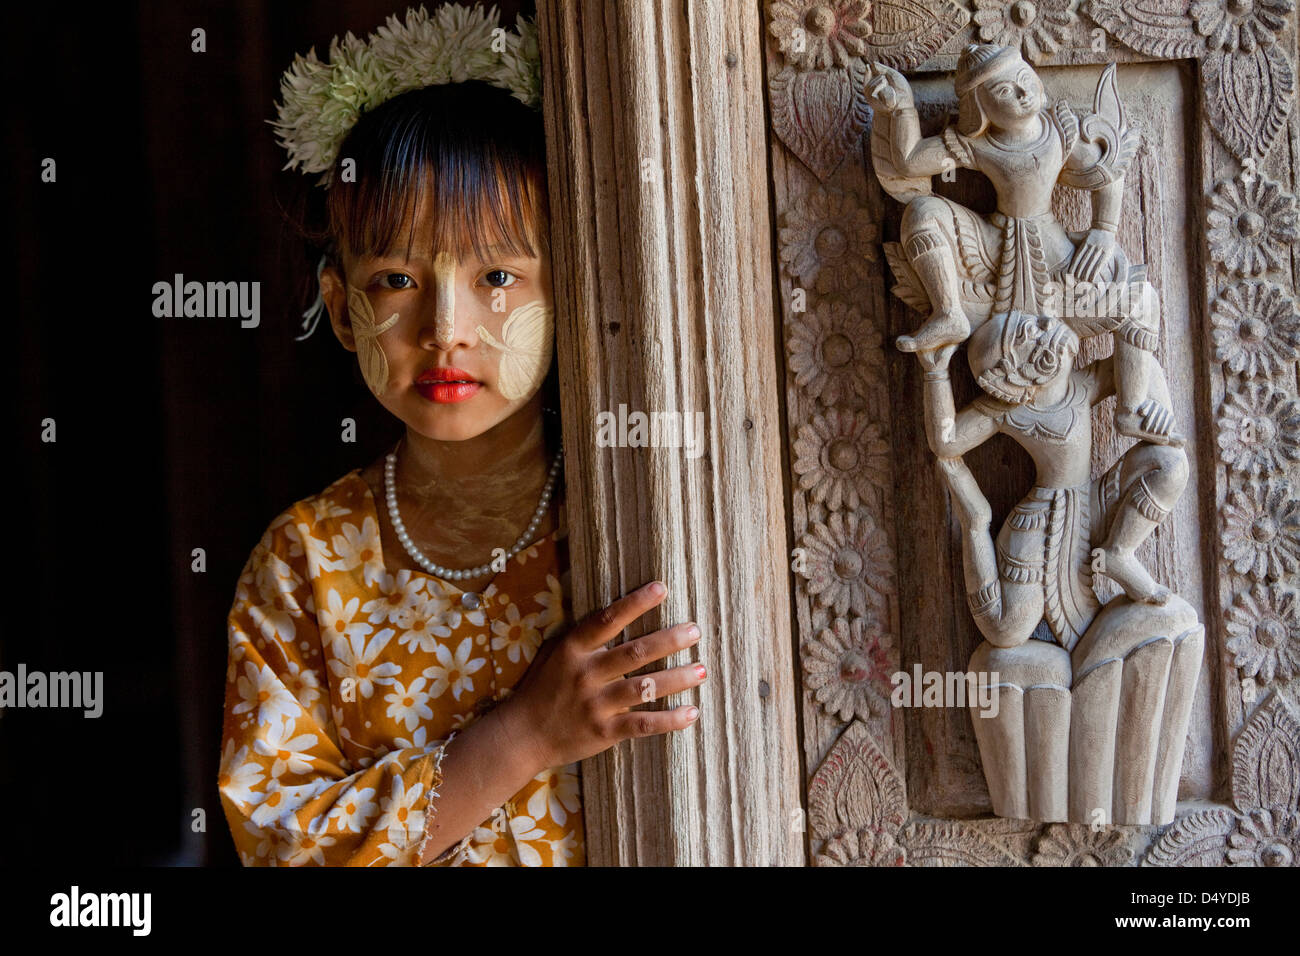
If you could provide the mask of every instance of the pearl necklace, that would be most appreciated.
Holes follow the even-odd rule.
[[[493,570],[491,562],[473,568],[458,570],[446,568],[432,561],[416,548],[401,518],[396,499],[395,476],[397,447],[386,456],[385,474],[386,504],[390,519],[399,541],[413,561],[432,575],[449,580],[466,580],[479,577]],[[506,552],[505,559],[510,560],[530,543],[549,507],[563,455],[562,448],[553,459],[538,504],[526,529]]]

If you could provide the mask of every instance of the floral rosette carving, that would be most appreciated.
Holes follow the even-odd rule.
[[[1034,866],[1063,867],[1113,867],[1130,865],[1134,859],[1134,852],[1130,844],[1130,829],[1121,827],[1106,827],[1095,831],[1087,825],[1056,823],[1048,825],[1038,837],[1030,862]]]
[[[1221,459],[1229,468],[1252,475],[1281,472],[1289,462],[1300,460],[1300,401],[1266,383],[1250,383],[1228,393],[1220,409],[1218,445]]]
[[[1215,303],[1211,311],[1212,335],[1216,360],[1224,363],[1227,371],[1252,378],[1261,377],[1270,380],[1283,377],[1300,355],[1300,312],[1294,299],[1273,283],[1255,280],[1239,282],[1226,288]]]
[[[877,588],[890,584],[894,574],[894,556],[885,532],[877,526],[870,514],[854,512],[831,512],[826,522],[813,524],[800,540],[800,547],[806,552],[800,575],[806,578],[808,591],[821,607],[831,609],[840,617],[850,611],[859,616],[885,609],[885,594]]]
[[[794,445],[795,459],[793,470],[799,477],[799,488],[809,493],[810,500],[833,511],[843,507],[856,511],[864,502],[873,501],[872,487],[883,488],[889,485],[892,473],[889,446],[882,436],[881,425],[874,424],[864,412],[832,407],[823,415],[814,415],[809,422],[799,427]]]
[[[822,69],[834,66],[843,67],[862,57],[866,51],[866,40],[872,30],[868,16],[871,9],[870,0],[839,0],[835,3],[824,0],[773,0],[769,8],[770,31],[778,39],[780,49],[787,62],[799,70]]]
[[[1078,18],[1076,10],[1078,0],[978,0],[974,0],[975,12],[973,18],[978,27],[979,36],[984,42],[1021,49],[1031,61],[1036,63],[1059,51]]]
[[[827,714],[846,721],[856,718],[866,720],[884,718],[889,712],[890,663],[888,653],[893,641],[875,616],[848,620],[836,617],[830,627],[821,629],[813,640],[804,644],[801,649],[805,685]]]
[[[1180,817],[1152,844],[1143,863],[1149,866],[1295,866],[1300,859],[1300,722],[1286,700],[1276,692],[1248,719],[1234,746],[1232,787],[1233,807],[1197,808]]]
[[[823,295],[851,292],[867,280],[878,257],[876,242],[879,230],[873,213],[865,208],[859,197],[852,192],[820,187],[811,192],[800,206],[787,212],[779,233],[781,262],[799,285]]]
[[[1290,484],[1283,480],[1251,480],[1238,489],[1230,491],[1221,515],[1221,541],[1223,545],[1223,557],[1238,574],[1248,575],[1257,581],[1268,579],[1274,580],[1297,573],[1300,568],[1300,501],[1293,497]]]
[[[845,303],[831,300],[819,302],[815,308],[791,318],[788,348],[790,370],[794,373],[796,385],[805,390],[810,397],[828,407],[849,401],[861,403],[868,399],[883,378],[883,358],[880,333],[863,320],[856,309]]]
[[[1278,34],[1285,28],[1287,15],[1294,9],[1294,0],[1192,0],[1189,11],[1198,32],[1205,37],[1208,48],[1250,52],[1258,45],[1270,45],[1276,42]]]
[[[1256,584],[1248,591],[1236,594],[1234,604],[1227,610],[1226,628],[1229,638],[1225,645],[1242,677],[1268,684],[1276,678],[1284,681],[1300,673],[1300,596],[1295,589],[1277,584]]]
[[[1257,276],[1283,267],[1288,247],[1300,237],[1294,198],[1278,184],[1261,176],[1255,176],[1246,181],[1243,177],[1219,182],[1209,200],[1207,237],[1212,259],[1228,271],[1241,276]]]

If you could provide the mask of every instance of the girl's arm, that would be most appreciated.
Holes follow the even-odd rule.
[[[322,661],[321,637],[311,602],[307,561],[300,543],[285,531],[296,523],[310,524],[309,516],[291,509],[275,521],[246,563],[228,619],[229,651],[218,790],[234,840],[244,865],[363,865],[414,862],[436,781],[441,740],[388,752],[362,768],[345,757],[335,720],[329,712],[329,680]]]
[[[608,649],[603,646],[665,598],[663,587],[653,582],[587,618],[566,635],[546,641],[513,694],[457,736],[447,750],[443,765],[444,782],[421,854],[422,862],[431,862],[466,836],[540,772],[593,756],[626,739],[685,729],[695,720],[688,705],[661,711],[631,711],[634,706],[697,686],[704,681],[702,666],[693,664],[627,679],[623,675],[698,643],[699,631],[692,623],[664,629]]]

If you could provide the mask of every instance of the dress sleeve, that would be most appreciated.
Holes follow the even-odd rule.
[[[276,519],[253,551],[241,575],[228,620],[229,649],[218,789],[235,843],[244,865],[416,865],[425,836],[426,815],[434,811],[444,739],[351,762],[344,753],[330,708],[331,692],[303,540],[311,531],[310,510],[299,504]]]

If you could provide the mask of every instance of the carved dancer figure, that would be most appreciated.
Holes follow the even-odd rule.
[[[970,609],[988,643],[1009,648],[1026,642],[1044,617],[1060,645],[1071,650],[1087,629],[1099,607],[1092,589],[1093,547],[1102,548],[1098,567],[1119,584],[1133,601],[1162,605],[1170,599],[1170,590],[1156,583],[1134,553],[1173,508],[1188,478],[1187,454],[1180,448],[1152,443],[1136,444],[1096,481],[1089,482],[1092,445],[1091,407],[1115,391],[1111,357],[1074,369],[1080,341],[1072,329],[1057,318],[1013,311],[994,315],[974,332],[968,344],[968,363],[986,394],[956,413],[947,369],[956,345],[917,353],[926,376],[924,396],[927,437],[949,487],[963,530],[964,569]],[[1034,486],[1009,516],[994,543],[988,502],[961,457],[1000,431],[1010,436],[1030,453],[1038,470]],[[1166,405],[1169,397],[1161,393],[1158,405]],[[1143,423],[1158,431],[1160,422]]]
[[[925,351],[964,341],[989,315],[1013,311],[1060,314],[1079,337],[1115,332],[1116,423],[1120,433],[1158,444],[1182,445],[1167,410],[1153,407],[1148,384],[1164,375],[1152,354],[1158,341],[1159,301],[1142,265],[1131,263],[1115,241],[1127,167],[1139,142],[1116,92],[1114,65],[1100,79],[1092,112],[1081,119],[1064,99],[1048,107],[1041,80],[1015,49],[970,44],[960,57],[954,85],[959,98],[959,123],[936,137],[922,137],[911,88],[901,73],[878,63],[870,71],[865,93],[876,112],[872,136],[873,164],[886,191],[907,204],[901,224],[901,249],[888,243],[885,251],[900,284],[894,290],[912,306],[931,315],[913,336],[900,336],[896,343],[903,352]],[[977,170],[989,178],[997,193],[997,210],[986,218],[951,200],[931,194],[930,178],[959,167]],[[1051,195],[1056,182],[1092,191],[1092,227],[1085,233],[1067,233],[1051,212]],[[1060,306],[1064,286],[1079,291]]]

